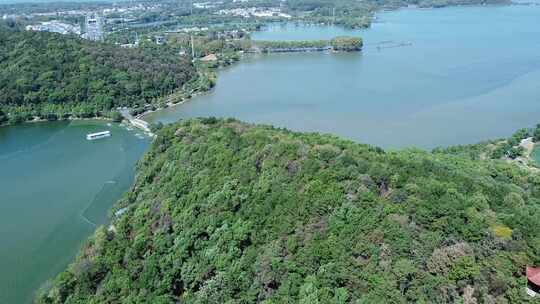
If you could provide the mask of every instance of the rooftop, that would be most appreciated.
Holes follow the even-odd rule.
[[[526,275],[529,281],[533,283],[538,286],[540,286],[540,268],[531,267],[527,266],[526,271]]]

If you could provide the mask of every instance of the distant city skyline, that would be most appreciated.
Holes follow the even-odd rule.
[[[129,0],[0,0],[0,5],[14,4],[31,3],[45,3],[66,2],[78,2],[82,3],[87,2],[118,2],[131,1]]]

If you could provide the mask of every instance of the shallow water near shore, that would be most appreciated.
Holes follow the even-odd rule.
[[[0,303],[30,303],[35,291],[46,281],[65,268],[74,257],[82,242],[100,225],[107,221],[107,213],[111,206],[132,183],[134,175],[134,165],[148,145],[149,139],[138,139],[134,134],[114,124],[109,125],[101,121],[76,121],[74,122],[34,123],[0,128],[0,208],[0,291]],[[86,141],[85,134],[103,130],[111,130],[113,137],[94,141]]]
[[[181,105],[148,115],[145,119],[151,121],[171,122],[184,118],[203,116],[232,117],[252,122],[265,123],[302,131],[315,131],[335,134],[357,141],[389,148],[400,148],[414,146],[428,149],[438,146],[472,143],[491,138],[506,137],[519,128],[532,126],[540,120],[540,95],[538,91],[540,79],[540,29],[538,25],[540,6],[497,6],[493,7],[457,7],[438,9],[408,9],[381,13],[371,29],[352,31],[337,27],[274,25],[265,31],[252,34],[255,40],[280,40],[328,39],[340,35],[358,35],[363,37],[365,46],[362,53],[328,53],[277,54],[249,57],[232,67],[220,71],[215,90]]]

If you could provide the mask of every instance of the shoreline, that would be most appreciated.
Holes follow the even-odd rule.
[[[527,158],[531,161],[536,165],[540,165],[540,163],[532,156],[535,154],[535,150],[540,149],[540,143],[534,143],[533,147],[532,147],[531,151],[528,155]]]
[[[213,91],[213,89],[211,89],[211,90],[203,92],[194,93],[190,98],[184,99],[181,101],[177,103],[169,102],[166,103],[167,107],[158,108],[154,110],[148,110],[141,113],[133,117],[143,120],[146,122],[150,124],[151,123],[144,119],[144,117],[152,113],[156,113],[162,111],[166,109],[175,107],[183,104],[192,100],[193,98],[207,94]]]
[[[61,122],[82,121],[98,120],[101,121],[113,121],[113,119],[103,116],[95,116],[97,117],[84,118],[80,118],[72,117],[65,119],[50,120],[44,119],[36,118],[18,123],[10,123],[0,124],[0,128],[14,126],[22,124],[46,123]]]
[[[518,146],[524,149],[523,155],[514,159],[506,158],[506,162],[514,164],[519,167],[534,173],[540,173],[539,163],[532,156],[535,150],[536,149],[540,148],[540,143],[533,142],[533,137],[529,137],[522,140],[521,141]]]
[[[91,120],[106,121],[113,122],[112,118],[105,116],[94,116],[96,117],[82,118],[74,117],[70,117],[66,119],[61,119],[51,120],[34,117],[34,119],[30,120],[23,121],[19,123],[8,123],[0,124],[0,128],[13,126],[21,124],[27,124],[55,122],[63,122],[80,121]],[[149,114],[161,111],[166,109],[170,107],[174,107],[185,103],[196,97],[212,92],[213,88],[211,90],[200,92],[193,93],[190,98],[184,99],[177,103],[169,102],[166,103],[167,107],[158,108],[154,110],[147,110],[133,117],[133,118],[142,120],[149,124],[151,123],[143,119]],[[148,131],[130,122],[130,120],[122,116],[122,121],[118,122],[119,123],[126,122],[131,126],[146,132]],[[132,110],[132,108],[127,108],[128,111]]]
[[[147,110],[133,117],[142,120],[149,124],[152,124],[143,118],[146,118],[144,117],[152,113],[156,113],[162,111],[166,109],[175,107],[183,104],[188,102],[192,100],[196,97],[202,96],[203,95],[212,93],[215,87],[215,85],[213,86],[209,90],[203,91],[197,91],[197,90],[191,93],[189,98],[182,99],[182,100],[176,103],[170,101],[166,103],[167,107],[156,108],[155,110]],[[171,96],[175,94],[173,93],[166,97],[163,97],[166,99]],[[217,72],[216,74],[216,81],[217,79]]]

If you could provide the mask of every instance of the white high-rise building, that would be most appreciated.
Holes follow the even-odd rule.
[[[102,20],[100,16],[96,14],[91,14],[86,16],[85,23],[85,33],[81,36],[85,39],[96,41],[102,41],[104,38],[103,31]]]

